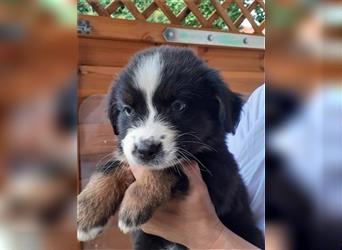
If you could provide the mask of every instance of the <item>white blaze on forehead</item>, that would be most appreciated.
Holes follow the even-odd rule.
[[[155,91],[160,83],[160,81],[163,65],[160,54],[156,51],[154,54],[148,55],[142,57],[134,73],[134,82],[136,86],[146,94],[147,102],[151,100]]]
[[[135,71],[134,76],[135,85],[145,94],[147,108],[148,112],[147,117],[145,117],[144,122],[140,125],[139,129],[141,130],[141,137],[146,138],[156,137],[158,138],[165,129],[160,128],[166,127],[157,120],[157,112],[153,104],[152,99],[155,92],[160,83],[163,65],[160,54],[158,52],[152,53],[154,54],[144,56],[141,58]],[[160,130],[156,130],[157,127]]]

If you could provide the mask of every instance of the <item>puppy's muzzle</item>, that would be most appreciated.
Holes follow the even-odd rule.
[[[133,155],[138,158],[142,161],[145,162],[149,162],[156,159],[161,153],[162,155],[162,143],[159,141],[155,141],[152,139],[143,139],[145,140],[140,140],[139,142],[134,144]]]

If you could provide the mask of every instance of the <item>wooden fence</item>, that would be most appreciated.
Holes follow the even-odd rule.
[[[207,18],[204,15],[199,8],[200,0],[179,0],[183,2],[185,7],[176,15],[167,4],[167,1],[161,0],[153,0],[148,7],[141,11],[136,7],[132,1],[128,0],[115,0],[105,7],[100,4],[98,0],[87,0],[88,3],[99,16],[109,17],[121,7],[126,7],[136,21],[147,21],[150,16],[157,10],[160,10],[167,18],[170,24],[181,25],[187,16],[192,13],[196,18],[202,28],[213,28],[213,22],[219,18],[227,25],[229,32],[240,33],[244,33],[244,30],[240,28],[243,21],[247,19],[249,24],[252,26],[254,34],[263,35],[265,28],[265,20],[259,23],[255,19],[251,13],[258,7],[265,11],[265,4],[263,0],[252,0],[245,3],[241,0],[228,0],[224,1],[210,0],[210,4],[213,10]],[[234,20],[227,14],[227,9],[231,4],[235,4],[240,11],[240,16]]]

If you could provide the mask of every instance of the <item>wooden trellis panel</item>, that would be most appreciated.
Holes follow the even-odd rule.
[[[265,5],[264,0],[251,0],[246,6],[243,0],[228,0],[221,2],[217,0],[210,0],[211,4],[215,9],[207,19],[201,12],[199,8],[200,0],[182,0],[185,6],[177,16],[172,12],[164,0],[153,0],[151,4],[145,9],[141,13],[131,0],[114,0],[104,8],[97,0],[87,0],[88,3],[99,16],[105,16],[110,17],[118,8],[123,6],[127,8],[136,21],[146,22],[149,17],[158,9],[162,11],[171,24],[177,25],[181,25],[185,18],[191,13],[194,15],[202,28],[213,28],[214,21],[221,18],[228,28],[228,32],[237,33],[244,33],[241,25],[246,19],[253,29],[253,33],[257,35],[264,35],[265,25],[265,21],[258,23],[251,14],[258,6],[265,11]],[[234,22],[227,13],[227,9],[231,3],[235,3],[241,11],[241,14]]]

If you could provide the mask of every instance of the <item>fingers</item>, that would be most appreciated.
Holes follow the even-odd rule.
[[[143,174],[144,171],[146,171],[143,167],[139,166],[130,166],[130,169],[133,174],[135,178],[135,179],[139,179]]]
[[[193,188],[197,188],[199,186],[203,186],[204,184],[204,182],[202,178],[201,172],[197,163],[195,162],[192,163],[184,166],[183,167],[184,173],[185,173],[189,180],[189,186],[191,191]]]
[[[197,189],[203,186],[205,186],[204,181],[203,181],[200,169],[197,163],[195,162],[190,163],[192,164],[187,164],[183,166],[183,170],[189,180],[189,184],[190,190]],[[130,168],[136,180],[137,179],[138,179],[143,175],[144,171],[149,171],[140,166],[130,166]]]

